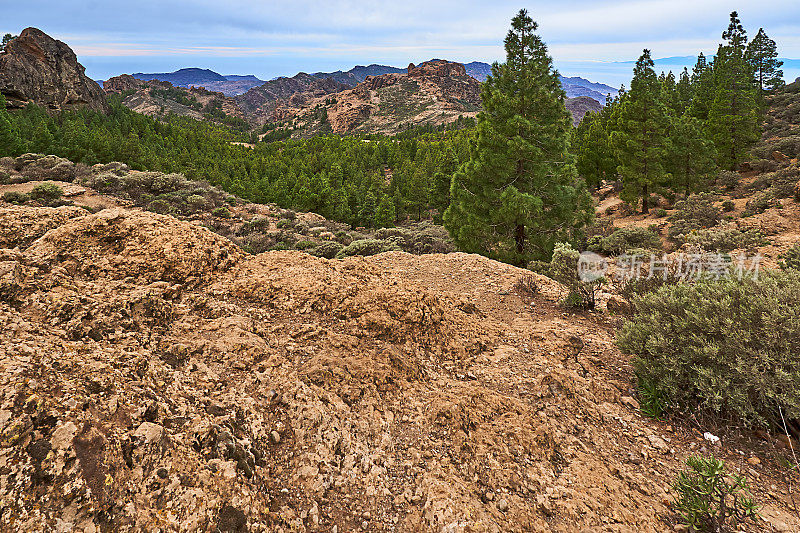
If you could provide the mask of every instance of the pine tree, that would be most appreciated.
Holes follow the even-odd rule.
[[[747,47],[745,54],[746,59],[755,73],[756,82],[759,89],[759,95],[762,96],[764,91],[771,91],[784,85],[783,76],[783,71],[779,68],[783,66],[783,62],[777,59],[778,55],[777,48],[775,41],[769,38],[761,27],[754,39],[750,43]]]
[[[589,187],[598,188],[604,180],[611,179],[616,173],[617,164],[614,155],[609,134],[603,126],[603,117],[601,113],[587,113],[573,133],[572,149],[576,155],[576,167],[579,174],[586,182]]]
[[[685,114],[678,117],[673,117],[670,122],[670,142],[667,155],[666,168],[671,175],[670,184],[674,189],[682,189],[686,195],[698,190],[703,183],[708,180],[716,166],[714,162],[714,146],[706,139],[701,123],[697,118]]]
[[[661,100],[661,86],[653,68],[654,64],[649,50],[645,49],[636,64],[630,90],[620,110],[619,128],[612,137],[613,144],[618,153],[619,165],[618,169],[623,181],[622,199],[634,205],[639,196],[642,200],[642,213],[649,213],[649,194],[652,187],[663,184],[666,177],[664,162],[668,148],[666,108]]]
[[[676,85],[676,88],[679,114],[685,113],[691,106],[693,95],[693,89],[691,81],[691,77],[686,66],[680,75],[679,79]]]
[[[495,63],[481,90],[483,109],[477,119],[477,137],[467,162],[454,174],[451,186],[451,204],[444,216],[445,226],[459,247],[467,252],[480,253],[499,260],[522,265],[535,258],[544,259],[549,257],[556,242],[569,239],[572,231],[591,217],[591,201],[577,180],[573,163],[568,150],[571,118],[564,105],[565,95],[545,45],[535,33],[537,25],[528,15],[526,10],[521,10],[513,20],[505,41],[506,63]]]
[[[0,94],[0,157],[5,156],[13,156],[18,155],[22,144],[18,134],[13,128],[6,109],[6,101],[2,94]]]
[[[395,219],[395,208],[391,198],[387,195],[383,194],[376,210],[374,220],[374,225],[377,227],[389,227],[394,225]]]
[[[733,11],[729,28],[722,34],[727,43],[719,47],[714,67],[714,81],[715,91],[713,104],[709,112],[708,128],[717,149],[717,158],[719,166],[734,171],[744,158],[748,148],[758,137],[758,106],[756,88],[753,82],[753,70],[744,57],[747,38],[736,13]]]
[[[691,78],[692,86],[692,100],[689,109],[690,114],[704,122],[708,120],[710,110],[713,104],[715,90],[714,86],[713,67],[713,63],[708,63],[706,57],[701,52],[693,69]]]

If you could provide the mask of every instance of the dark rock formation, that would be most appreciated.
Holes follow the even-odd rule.
[[[581,121],[587,112],[599,112],[603,106],[596,100],[587,96],[580,96],[575,98],[567,98],[565,102],[566,108],[572,115],[574,125],[578,125]]]
[[[27,28],[15,39],[7,45],[5,50],[0,56],[0,91],[5,97],[10,107],[22,107],[31,102],[55,111],[66,110],[87,107],[97,111],[108,112],[108,107],[103,90],[96,82],[85,75],[85,70],[70,47],[35,28]]]

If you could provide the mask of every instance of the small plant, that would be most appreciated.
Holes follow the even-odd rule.
[[[667,211],[663,208],[659,208],[654,211],[654,216],[657,218],[663,218],[667,216]]]
[[[596,303],[596,294],[605,281],[602,277],[589,280],[581,279],[578,269],[581,254],[567,243],[557,243],[552,256],[550,269],[552,278],[559,282],[567,288],[569,292],[561,304],[568,308],[594,309]]]
[[[231,214],[229,210],[225,207],[219,207],[212,210],[212,215],[219,218],[230,218]]]
[[[44,182],[33,187],[30,193],[31,199],[46,203],[50,203],[57,200],[63,196],[63,189],[54,183],[50,182]]]
[[[682,237],[694,230],[705,228],[713,227],[720,221],[721,215],[721,210],[714,205],[714,196],[708,193],[700,193],[689,196],[686,200],[676,203],[676,211],[669,216],[669,220],[671,223],[668,234],[671,240],[679,242]]]
[[[758,194],[748,200],[744,208],[743,216],[750,216],[762,213],[766,210],[774,206],[776,202],[773,192],[770,190]]]
[[[628,227],[615,230],[612,234],[601,239],[599,243],[595,239],[590,245],[590,250],[611,255],[630,254],[632,249],[657,250],[661,250],[661,241],[657,232],[652,228]]]
[[[10,191],[3,194],[2,198],[4,202],[20,205],[30,200],[30,196],[28,194],[14,191]]]
[[[324,258],[331,259],[335,258],[337,254],[341,251],[344,246],[338,242],[332,241],[328,241],[320,244],[308,252],[313,255]]]
[[[725,200],[722,204],[722,208],[724,212],[730,212],[734,210],[735,209],[735,205],[733,201],[731,200]]]
[[[654,381],[639,376],[637,379],[640,407],[643,414],[652,418],[659,419],[664,415],[668,408],[666,396],[662,391],[660,391]]]
[[[514,290],[521,296],[530,298],[540,293],[540,286],[534,275],[528,274],[523,274],[517,281],[514,286]]]
[[[720,173],[717,179],[717,183],[726,190],[730,190],[735,189],[739,182],[739,173],[734,171],[724,171]]]
[[[673,487],[678,496],[674,507],[691,531],[701,531],[718,532],[727,531],[729,525],[736,526],[746,520],[756,520],[758,516],[758,509],[749,491],[746,479],[742,476],[734,473],[726,474],[724,461],[711,457],[690,456],[686,461],[687,469],[679,473]]]
[[[781,269],[786,270],[791,269],[800,270],[800,245],[796,244],[783,253],[779,255],[778,262]]]
[[[295,243],[294,248],[298,250],[308,250],[317,246],[317,242],[308,240],[302,240]]]

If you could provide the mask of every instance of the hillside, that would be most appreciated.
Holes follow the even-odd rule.
[[[170,82],[156,80],[144,81],[129,75],[121,75],[105,81],[104,90],[108,94],[123,93],[123,105],[136,112],[157,118],[162,118],[169,114],[188,117],[198,120],[206,120],[240,126],[246,124],[244,114],[235,100],[221,93],[193,86],[188,89],[173,86]]]
[[[39,530],[60,527],[241,531],[378,530],[574,531],[576,527],[614,531],[662,531],[673,528],[669,485],[684,458],[702,438],[692,432],[641,417],[631,396],[627,364],[614,347],[604,315],[565,316],[555,304],[562,290],[547,278],[537,278],[544,291],[532,301],[513,292],[524,271],[476,256],[461,254],[416,257],[400,253],[330,262],[297,252],[272,252],[250,257],[206,229],[165,216],[117,208],[90,214],[74,208],[9,207],[0,209],[1,268],[0,321],[11,334],[0,339],[4,471],[0,494],[6,510],[0,519],[13,530]],[[800,526],[783,497],[771,500],[762,514],[779,532]],[[761,464],[750,468],[767,486],[780,482]],[[719,452],[736,462],[735,446]]]

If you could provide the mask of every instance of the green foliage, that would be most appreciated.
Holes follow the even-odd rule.
[[[740,176],[738,172],[725,170],[720,173],[717,178],[717,184],[726,190],[733,190],[738,185]]]
[[[747,201],[742,216],[751,216],[762,213],[766,210],[776,205],[776,200],[774,194],[770,189],[756,194]]]
[[[753,82],[753,68],[745,58],[746,33],[739,22],[737,13],[733,12],[728,30],[722,34],[727,43],[719,46],[713,67],[715,89],[713,102],[709,114],[708,129],[716,147],[719,166],[734,171],[746,157],[747,149],[758,139],[759,105],[756,87]]]
[[[609,133],[604,125],[605,115],[591,112],[586,114],[578,126],[572,130],[571,147],[576,155],[576,167],[579,174],[590,187],[597,188],[603,181],[612,179],[616,175],[617,165]]]
[[[335,258],[342,258],[350,256],[370,256],[389,251],[395,251],[400,249],[397,245],[390,241],[371,239],[363,239],[354,241],[347,246],[343,248],[336,254]]]
[[[566,287],[570,291],[562,303],[565,307],[570,308],[593,309],[596,304],[596,295],[605,280],[601,278],[590,280],[585,280],[581,278],[578,267],[581,254],[566,243],[556,243],[550,264],[548,275]]]
[[[47,203],[57,200],[62,197],[64,193],[63,189],[54,183],[50,182],[47,182],[35,185],[30,193],[31,199]]]
[[[611,255],[618,255],[627,253],[631,250],[636,249],[641,249],[657,251],[662,249],[661,241],[659,235],[650,228],[632,227],[621,228],[616,230],[610,235],[601,239],[588,249],[596,252]]]
[[[670,215],[668,219],[671,223],[668,233],[669,238],[678,244],[683,244],[686,240],[686,236],[693,231],[714,226],[719,223],[721,216],[721,210],[714,205],[714,196],[708,193],[698,193],[676,203],[676,211]]]
[[[231,212],[225,207],[218,207],[212,210],[212,215],[213,215],[220,218],[230,218],[231,216]]]
[[[737,249],[750,249],[765,245],[769,243],[758,230],[753,229],[741,230],[733,223],[724,223],[713,227],[696,230],[683,236],[678,242],[684,242],[706,251],[719,252],[728,252]]]
[[[722,208],[724,212],[730,212],[734,210],[735,208],[735,203],[731,200],[725,200],[722,204]]]
[[[481,92],[483,111],[478,115],[477,138],[471,150],[469,161],[455,173],[451,187],[451,205],[444,214],[444,224],[460,249],[518,265],[549,256],[556,242],[567,239],[592,216],[591,199],[578,181],[568,148],[571,119],[564,105],[565,95],[544,44],[535,33],[537,26],[524,9],[512,21],[512,27],[505,40],[506,62],[493,65],[491,74],[483,84]]]
[[[792,269],[800,271],[800,245],[795,245],[779,255],[779,265],[781,269],[786,270]]]
[[[744,520],[756,520],[758,516],[758,508],[750,492],[745,478],[739,474],[726,472],[724,461],[712,457],[690,456],[686,461],[687,469],[679,473],[672,487],[677,494],[675,508],[684,523],[693,531],[721,532],[740,525]]]
[[[666,210],[662,208],[657,208],[654,213],[655,218],[665,218],[668,214]]]
[[[2,199],[5,202],[19,205],[24,203],[31,199],[30,198],[29,194],[14,191],[10,191],[3,194]]]
[[[745,54],[745,58],[753,70],[760,93],[767,91],[772,91],[784,85],[783,76],[783,72],[780,68],[784,63],[777,59],[778,55],[776,43],[767,36],[763,28],[760,28],[756,36],[748,45]]]
[[[439,226],[426,223],[421,223],[414,226],[401,228],[381,228],[374,233],[376,239],[394,242],[403,251],[414,254],[441,253],[447,253],[455,251],[455,247],[448,233]]]
[[[623,352],[635,355],[634,365],[637,376],[655,387],[672,409],[689,410],[697,408],[726,417],[734,416],[747,425],[764,425],[778,421],[778,407],[790,420],[800,417],[800,325],[796,318],[800,313],[800,272],[788,270],[763,273],[755,280],[750,275],[702,279],[696,282],[665,285],[654,292],[634,299],[634,313],[617,334],[617,342]]]
[[[656,384],[649,380],[644,378],[637,379],[637,386],[639,398],[640,408],[643,414],[652,418],[659,419],[663,416],[668,409],[668,405],[665,396],[658,388]]]
[[[0,52],[4,51],[8,43],[10,42],[17,37],[9,33],[5,33],[7,34],[4,34],[1,41],[0,42]]]
[[[664,184],[667,176],[664,163],[669,148],[667,135],[668,121],[667,110],[661,98],[661,86],[653,68],[654,64],[649,51],[645,49],[636,64],[630,90],[621,101],[617,129],[611,137],[620,163],[618,170],[623,182],[623,190],[619,196],[629,204],[636,205],[637,198],[642,198],[642,212],[647,214],[649,207],[649,193],[652,188]]]
[[[329,259],[333,259],[344,247],[343,245],[337,242],[333,241],[328,241],[319,244],[314,248],[309,251],[312,255]]]
[[[182,174],[187,180],[207,182],[246,200],[263,203],[275,203],[285,208],[314,211],[329,219],[356,225],[394,224],[390,206],[384,201],[378,222],[375,217],[384,195],[388,196],[395,207],[413,201],[420,214],[432,209],[444,211],[448,201],[427,193],[415,196],[412,186],[415,170],[428,182],[439,172],[447,182],[455,167],[468,158],[471,130],[460,128],[413,132],[400,139],[374,135],[366,143],[360,138],[329,135],[271,143],[259,142],[254,149],[233,145],[231,141],[248,142],[250,137],[224,125],[168,115],[159,121],[124,108],[118,95],[109,96],[110,113],[106,115],[88,110],[68,111],[50,115],[45,109],[30,105],[24,109],[7,112],[0,104],[0,156],[16,156],[33,150],[60,156],[85,165],[122,161],[134,170],[156,171],[165,175]],[[160,198],[180,213],[189,208],[184,199],[177,203],[170,198]],[[386,167],[392,169],[393,179],[389,184],[382,177]],[[149,191],[155,196],[168,192]]]
[[[294,243],[294,248],[298,250],[308,250],[317,247],[318,243],[314,241],[306,240],[301,240]]]

